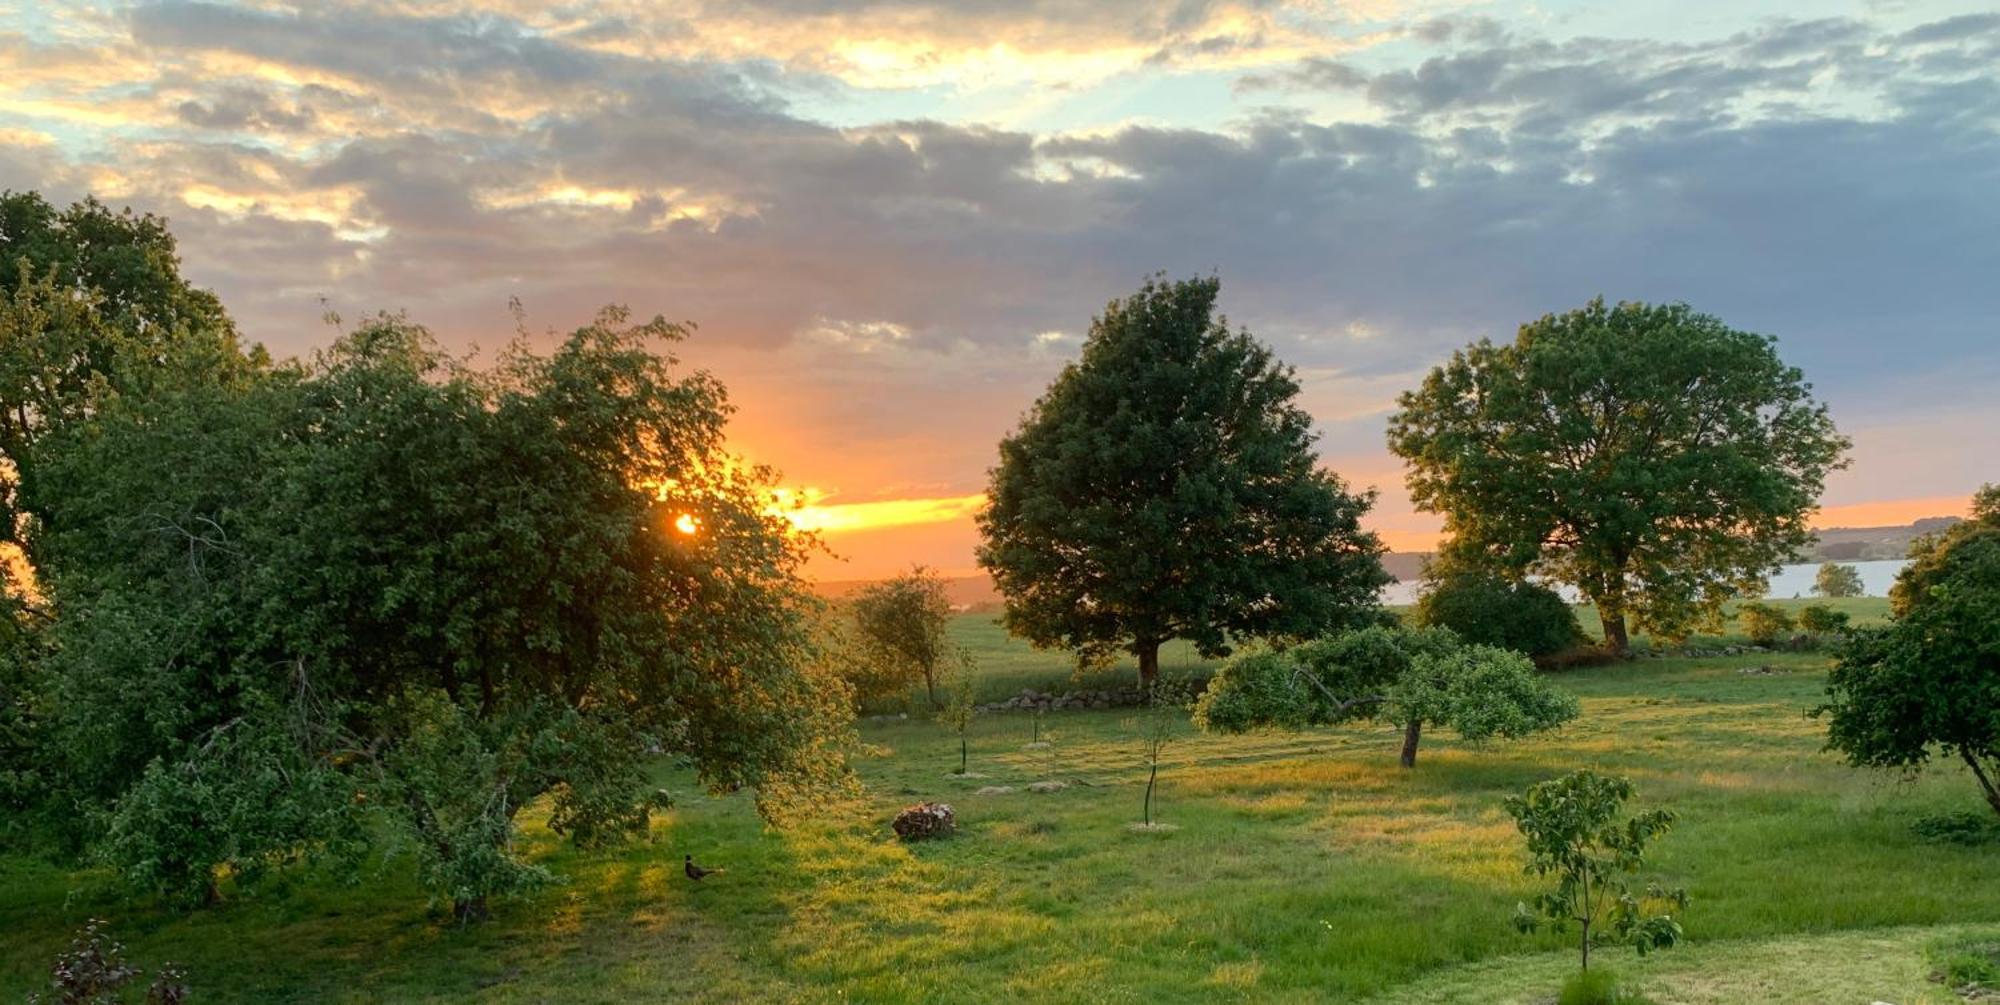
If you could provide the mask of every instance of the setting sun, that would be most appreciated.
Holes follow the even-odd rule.
[[[691,535],[697,533],[700,527],[700,521],[690,513],[682,513],[675,519],[674,524],[675,529],[682,534]]]

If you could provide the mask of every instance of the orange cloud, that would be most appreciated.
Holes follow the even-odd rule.
[[[937,498],[900,499],[840,504],[820,503],[823,494],[813,488],[795,491],[779,490],[777,510],[799,528],[829,535],[898,527],[957,522],[969,524],[972,516],[987,504],[984,494]]]

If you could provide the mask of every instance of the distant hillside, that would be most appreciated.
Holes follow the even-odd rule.
[[[1815,544],[1802,557],[1802,561],[1862,561],[1906,558],[1911,541],[1920,536],[1944,530],[1961,521],[1958,516],[1921,518],[1910,525],[1855,528],[1828,528],[1817,531]]]

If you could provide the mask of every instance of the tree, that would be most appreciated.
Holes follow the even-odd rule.
[[[1814,713],[1828,719],[1828,747],[1844,754],[1852,765],[1913,771],[1925,767],[1936,752],[1957,756],[1968,768],[1994,812],[2000,814],[2000,506],[1975,505],[1974,517],[1930,543],[1899,577],[1893,594],[1898,613],[1887,628],[1859,630],[1849,637],[1828,677],[1828,700]]]
[[[1145,703],[1138,723],[1144,750],[1144,756],[1148,774],[1142,802],[1142,829],[1154,829],[1158,775],[1165,747],[1174,734],[1177,723],[1185,719],[1191,704],[1184,684],[1178,681],[1157,680],[1146,692]]]
[[[1446,628],[1412,629],[1376,626],[1280,650],[1267,650],[1238,657],[1220,669],[1194,707],[1194,722],[1206,731],[1238,733],[1261,727],[1305,729],[1361,720],[1386,720],[1405,729],[1400,764],[1413,768],[1424,725],[1448,726],[1472,742],[1498,737],[1516,738],[1555,727],[1579,715],[1578,700],[1549,686],[1522,654],[1488,646],[1466,645]]]
[[[952,610],[943,578],[919,564],[908,573],[865,587],[853,601],[853,616],[862,642],[861,657],[870,665],[874,679],[905,685],[920,680],[924,683],[932,709],[939,708],[938,676],[953,648],[947,630]]]
[[[1557,592],[1530,581],[1509,581],[1495,574],[1475,571],[1457,571],[1438,576],[1418,601],[1415,614],[1419,626],[1450,628],[1464,641],[1518,651],[1536,659],[1553,655],[1578,644],[1584,638],[1573,611]]]
[[[1176,282],[1154,279],[1095,319],[1080,360],[1067,366],[1001,446],[980,528],[979,559],[1006,598],[1005,625],[1039,647],[1067,647],[1094,663],[1122,649],[1136,656],[1143,685],[1157,678],[1160,646],[1169,639],[1186,638],[1206,657],[1225,655],[1233,638],[1313,636],[1366,620],[1387,577],[1379,562],[1381,543],[1358,523],[1373,497],[1349,492],[1337,476],[1319,468],[1312,450],[1311,417],[1296,404],[1299,383],[1265,346],[1213,313],[1220,281],[1210,278]]]
[[[1816,636],[1844,634],[1848,629],[1851,617],[1848,612],[1836,610],[1824,604],[1808,604],[1800,610],[1797,620],[1799,628]]]
[[[1970,503],[1970,517],[1951,526],[1941,532],[1922,535],[1912,542],[1908,554],[1910,562],[1899,574],[1890,591],[1892,616],[1901,617],[1927,596],[1943,574],[1944,557],[1952,547],[1969,537],[1981,536],[2000,527],[2000,484],[1986,484],[1975,492]]]
[[[1572,924],[1578,926],[1581,969],[1588,971],[1592,948],[1603,945],[1631,945],[1641,954],[1678,944],[1683,928],[1671,912],[1688,906],[1685,890],[1666,890],[1656,883],[1635,895],[1629,878],[1643,867],[1646,846],[1671,828],[1675,816],[1670,811],[1656,810],[1621,820],[1623,806],[1634,790],[1625,778],[1598,775],[1586,769],[1530,786],[1523,795],[1507,797],[1504,805],[1527,842],[1529,875],[1556,877],[1556,888],[1516,907],[1515,924],[1525,932],[1545,926],[1562,933]]]
[[[61,614],[44,687],[61,801],[104,828],[82,840],[137,882],[190,902],[214,896],[216,879],[392,838],[413,847],[422,879],[462,919],[483,916],[487,899],[547,878],[511,848],[521,808],[546,799],[552,829],[587,847],[642,830],[658,798],[643,769],[650,748],[689,757],[712,789],[751,787],[774,819],[820,787],[839,783],[850,716],[845,686],[819,671],[809,636],[812,602],[797,573],[810,545],[769,504],[773,475],[723,452],[724,390],[704,373],[681,375],[660,347],[683,337],[678,327],[609,310],[544,355],[519,344],[483,372],[440,353],[422,329],[394,316],[369,321],[313,361],[233,383],[170,379],[171,357],[138,392],[108,395],[35,447],[40,471],[23,496],[39,514],[31,542]]]
[[[948,683],[946,699],[937,711],[937,719],[958,737],[960,750],[960,763],[955,774],[966,775],[969,769],[969,752],[968,737],[970,724],[975,713],[975,684],[972,664],[969,656],[962,655]]]
[[[1736,331],[1683,305],[1606,304],[1600,299],[1578,310],[1525,324],[1512,344],[1476,343],[1459,351],[1401,399],[1389,427],[1389,446],[1409,465],[1408,486],[1419,509],[1445,515],[1448,556],[1466,566],[1573,585],[1598,608],[1608,647],[1621,652],[1628,647],[1628,617],[1640,628],[1674,636],[1719,613],[1727,599],[1762,589],[1768,574],[1811,539],[1807,523],[1828,472],[1840,466],[1847,445],[1797,369],[1784,365],[1769,337]]]
[[[1794,629],[1793,619],[1784,609],[1762,601],[1749,601],[1739,605],[1736,612],[1738,621],[1745,633],[1753,643],[1763,646],[1773,646]]]
[[[1818,570],[1813,589],[1816,594],[1831,598],[1859,597],[1864,594],[1865,588],[1858,570],[1852,566],[1833,562],[1824,562]]]

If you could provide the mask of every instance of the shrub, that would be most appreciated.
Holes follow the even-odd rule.
[[[1751,641],[1759,645],[1768,646],[1775,644],[1795,627],[1793,621],[1788,613],[1774,605],[1761,602],[1748,602],[1740,605],[1737,610],[1737,616],[1740,626]]]
[[[1583,634],[1571,607],[1552,589],[1530,582],[1510,582],[1498,576],[1484,573],[1456,573],[1439,580],[1418,600],[1415,619],[1421,626],[1450,628],[1466,642],[1514,650],[1539,659],[1562,652],[1582,640]]]
[[[57,1005],[117,1005],[127,1001],[126,988],[142,975],[142,971],[127,962],[122,944],[110,939],[101,920],[91,919],[53,963],[50,970],[50,987]],[[184,974],[176,965],[168,964],[162,966],[146,989],[142,1000],[148,1005],[183,1005],[189,996]],[[40,993],[28,995],[28,1005],[41,1005],[45,1000]]]
[[[1811,604],[1800,610],[1797,619],[1798,628],[1817,636],[1841,634],[1846,632],[1849,626],[1850,616],[1847,612],[1837,610],[1822,604]]]

